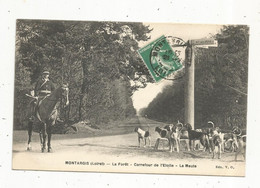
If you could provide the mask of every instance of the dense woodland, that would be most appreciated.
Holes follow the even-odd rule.
[[[136,115],[131,96],[139,88],[145,87],[148,82],[153,82],[144,64],[137,53],[139,41],[148,41],[151,28],[140,23],[104,22],[43,21],[37,20],[18,20],[16,31],[16,51],[15,68],[16,72],[15,83],[14,128],[25,128],[28,109],[28,105],[31,99],[25,95],[31,91],[44,68],[49,70],[51,79],[57,87],[63,83],[68,83],[70,91],[70,104],[68,108],[61,110],[61,117],[67,121],[87,121],[93,124],[102,124],[110,121],[121,120],[132,117]],[[218,48],[197,48],[196,52],[195,89],[195,128],[201,127],[209,120],[213,121],[219,126],[229,127],[237,125],[242,127],[246,126],[248,69],[248,52],[249,28],[245,26],[224,26],[220,33],[214,36],[219,42]],[[179,120],[183,121],[184,115],[184,79],[185,73],[183,68],[183,78],[173,81],[172,85],[168,85],[146,108],[139,111],[142,116],[146,115],[151,119],[170,123]]]
[[[43,70],[49,70],[51,79],[57,87],[64,83],[68,83],[70,91],[69,97],[70,101],[70,106],[66,109],[61,109],[60,117],[68,121],[87,121],[93,124],[100,124],[115,120],[122,120],[130,117],[135,116],[136,112],[133,106],[131,97],[134,91],[140,87],[145,87],[147,81],[152,80],[137,52],[139,41],[144,41],[148,40],[150,31],[149,27],[139,23],[103,22],[83,22],[61,21],[18,20],[16,31],[16,53],[15,68],[16,72],[15,81],[14,127],[15,128],[25,128],[26,124],[23,122],[27,119],[28,104],[31,99],[24,95],[33,89]]]
[[[248,52],[249,30],[248,26],[224,26],[220,33],[215,36],[219,43],[218,48],[210,47],[208,49],[204,48],[196,48],[195,71],[195,128],[203,127],[209,120],[213,121],[217,126],[229,128],[227,127],[237,126],[246,127],[247,105],[248,68]],[[145,108],[140,111],[141,115],[146,115],[150,118],[161,121],[170,123],[184,120],[184,76],[183,79],[173,82],[173,84],[164,88],[162,92]]]

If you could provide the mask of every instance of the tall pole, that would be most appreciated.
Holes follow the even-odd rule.
[[[188,40],[188,45],[185,51],[185,80],[184,93],[185,91],[184,98],[184,111],[185,109],[184,118],[184,122],[185,124],[188,123],[192,126],[192,129],[194,129],[194,114],[195,116],[194,109],[194,91],[195,71],[195,55],[194,50],[195,46],[189,44],[191,43]]]

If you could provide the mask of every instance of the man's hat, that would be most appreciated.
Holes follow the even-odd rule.
[[[43,74],[50,74],[49,71],[43,71],[42,75]]]

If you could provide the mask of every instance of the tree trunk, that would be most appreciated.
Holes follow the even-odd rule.
[[[82,116],[83,116],[82,112],[83,106],[83,101],[84,95],[86,92],[88,81],[88,79],[87,74],[88,76],[87,64],[86,66],[87,61],[85,58],[82,62],[83,77],[83,81],[82,83],[80,96],[79,107],[79,121],[82,120]]]

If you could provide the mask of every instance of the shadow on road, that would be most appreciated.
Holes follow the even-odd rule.
[[[97,147],[99,147],[113,149],[119,149],[130,150],[128,149],[135,151],[145,150],[144,149],[147,151],[148,150],[153,150],[153,147],[140,147],[131,145],[129,146],[123,146],[125,145],[121,146],[123,145],[119,146],[121,145],[117,146],[111,146],[100,144],[93,144],[89,143],[85,143],[83,144],[61,144],[64,146],[73,146],[71,147],[75,146],[82,147],[86,146]]]
[[[193,153],[185,152],[183,152],[184,154],[189,156],[193,158],[206,158],[204,157],[200,156]]]

